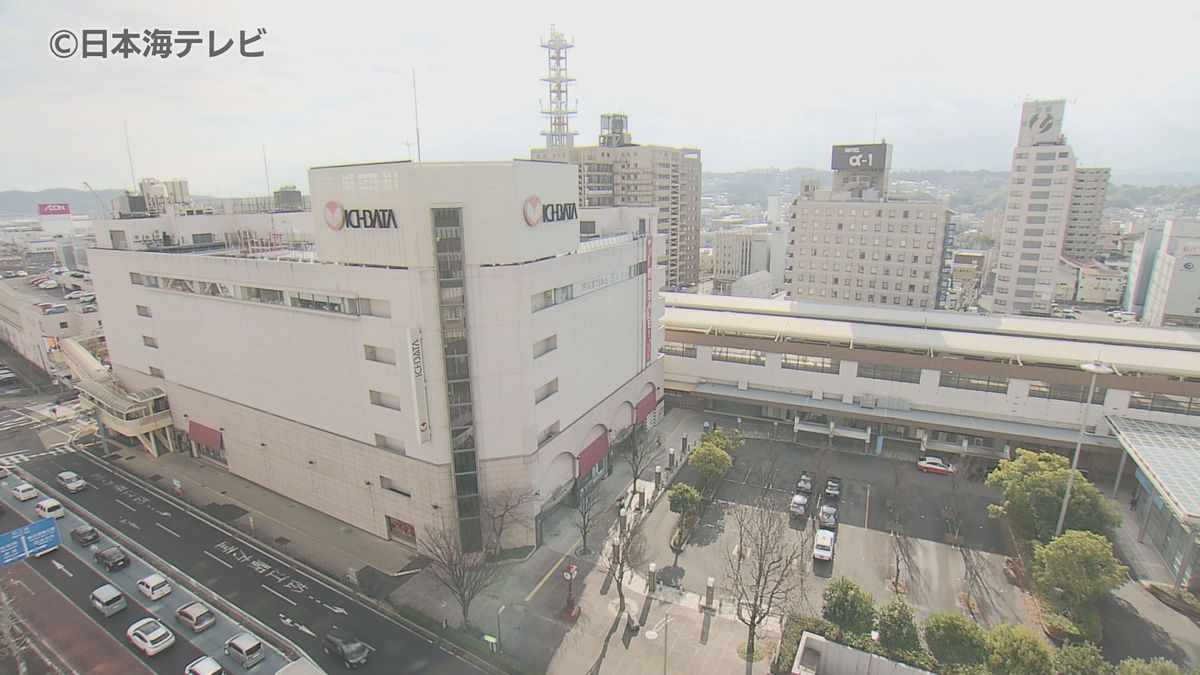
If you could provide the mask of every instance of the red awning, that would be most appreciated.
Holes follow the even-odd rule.
[[[581,453],[578,462],[578,476],[586,475],[601,459],[607,455],[610,449],[609,439],[607,433],[600,433],[602,434],[589,444]]]
[[[656,392],[652,391],[647,394],[637,405],[636,410],[636,416],[635,423],[641,423],[657,406]]]
[[[222,432],[211,428],[194,421],[190,421],[188,433],[190,438],[197,443],[202,445],[212,450],[218,450],[223,449],[223,441]]]

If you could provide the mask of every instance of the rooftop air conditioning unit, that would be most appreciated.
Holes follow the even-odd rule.
[[[860,406],[863,408],[867,408],[872,409],[876,407],[876,396],[873,394],[863,394],[860,398]]]

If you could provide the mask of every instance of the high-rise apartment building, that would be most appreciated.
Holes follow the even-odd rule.
[[[786,243],[781,226],[759,224],[731,230],[718,231],[714,233],[713,259],[713,293],[729,295],[733,284],[741,277],[763,271],[771,273],[774,288],[782,288]]]
[[[668,290],[694,290],[699,280],[699,245],[701,157],[698,149],[633,144],[625,114],[607,114],[603,115],[598,146],[562,146],[533,149],[531,155],[532,159],[569,162],[579,165],[579,198],[581,207],[624,206],[654,207],[658,209],[657,231],[665,236],[665,249],[657,257],[658,264],[663,267],[663,287]]]
[[[833,146],[833,188],[821,191],[815,181],[805,181],[788,217],[788,257],[783,285],[793,300],[814,299],[932,309],[938,306],[948,231],[954,214],[944,203],[910,201],[888,195],[888,180],[892,146],[885,144]]]
[[[1200,327],[1200,219],[1175,217],[1167,221],[1158,242],[1158,251],[1153,260],[1151,274],[1141,315],[1141,323],[1152,326],[1175,326]]]
[[[1023,106],[1017,145],[1013,152],[1012,169],[997,269],[993,310],[998,313],[1051,314],[1060,256],[1066,255],[1086,261],[1095,253],[1106,193],[1109,169],[1077,169],[1075,155],[1062,132],[1065,100],[1027,101]]]

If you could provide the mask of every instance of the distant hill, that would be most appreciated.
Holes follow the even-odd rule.
[[[72,214],[89,214],[95,217],[102,217],[103,210],[94,197],[86,190],[57,188],[33,192],[27,191],[0,191],[0,217],[37,217],[37,203],[56,203],[65,202],[70,204]],[[106,207],[111,204],[112,199],[121,194],[123,190],[96,190],[96,194],[104,203]]]

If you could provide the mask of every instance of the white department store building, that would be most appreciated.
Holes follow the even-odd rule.
[[[226,216],[182,216],[166,219],[105,221],[97,225],[98,250],[89,252],[96,289],[105,310],[105,329],[114,374],[127,391],[162,388],[169,399],[173,434],[151,451],[187,451],[226,466],[227,470],[381,537],[412,541],[431,526],[456,519],[466,548],[484,545],[479,501],[512,485],[535,491],[544,513],[578,483],[603,476],[611,444],[656,410],[661,398],[661,305],[654,208],[579,209],[576,165],[520,160],[493,163],[376,163],[312,168],[309,175],[314,211],[285,233],[268,219],[249,223]],[[504,546],[533,544],[534,529],[511,528]],[[169,233],[171,248],[143,246],[148,227]],[[588,241],[581,243],[581,221],[587,224]]]

